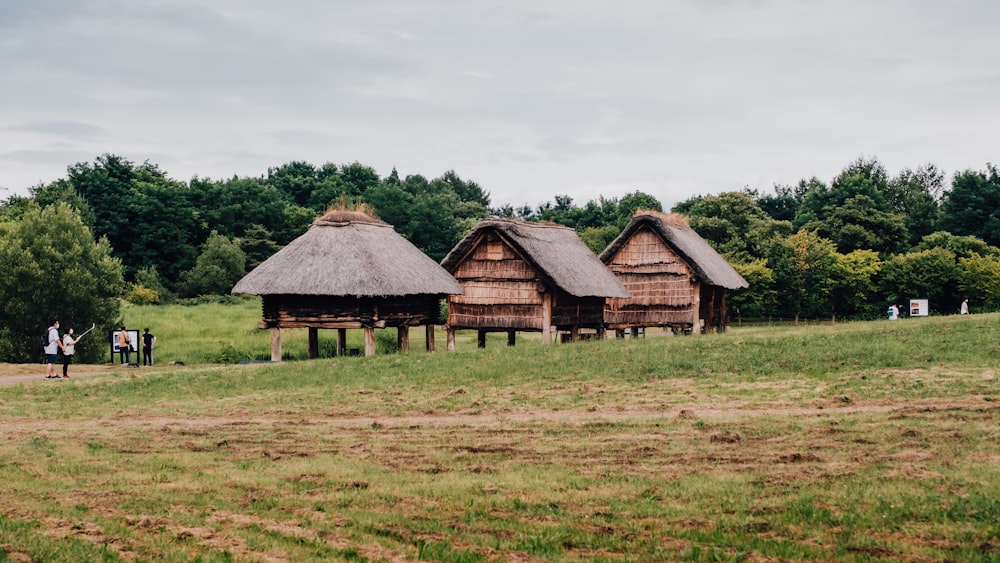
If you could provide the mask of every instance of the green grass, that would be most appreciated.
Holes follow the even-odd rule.
[[[127,308],[128,326],[149,326],[161,340],[160,362],[182,358],[184,367],[116,371],[74,380],[0,386],[0,560],[164,560],[168,561],[293,560],[577,561],[908,560],[1000,561],[1000,409],[1000,314],[825,325],[737,327],[724,336],[646,338],[541,346],[536,335],[523,335],[514,349],[505,346],[505,335],[491,335],[486,351],[475,349],[474,334],[461,334],[457,352],[443,352],[443,330],[436,354],[425,353],[419,340],[412,353],[261,364],[220,364],[219,349],[233,348],[253,358],[270,354],[267,332],[255,330],[260,306],[251,300],[238,304]],[[305,332],[285,335],[289,358],[305,358]]]

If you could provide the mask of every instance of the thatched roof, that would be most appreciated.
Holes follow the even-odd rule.
[[[315,221],[306,232],[259,265],[236,284],[231,293],[258,295],[294,295],[380,297],[463,294],[461,287],[451,275],[399,234],[389,225],[364,213],[353,211],[331,211]]]
[[[703,282],[728,289],[746,288],[749,284],[724,258],[690,227],[683,216],[642,210],[636,213],[620,235],[600,254],[600,259],[606,264],[639,229],[647,227],[660,236],[666,244],[685,260]]]
[[[477,223],[469,234],[464,237],[442,261],[442,266],[451,273],[479,242],[481,236],[489,232],[495,232],[540,273],[557,288],[575,297],[611,297],[622,298],[629,297],[628,293],[619,281],[582,241],[572,229],[560,225],[533,223],[499,218],[488,218]]]

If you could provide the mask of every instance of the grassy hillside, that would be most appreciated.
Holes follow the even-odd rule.
[[[453,561],[867,560],[871,559],[993,561],[1000,559],[1000,410],[1000,314],[839,324],[736,328],[726,336],[672,337],[654,333],[639,339],[541,346],[536,335],[524,335],[512,350],[501,334],[477,351],[472,335],[463,335],[456,352],[393,354],[265,364],[220,365],[209,363],[222,349],[250,359],[269,354],[269,337],[255,328],[259,305],[249,302],[237,305],[127,309],[129,326],[149,326],[160,338],[160,362],[181,358],[187,366],[120,370],[80,379],[0,386],[0,549],[14,560],[430,560]],[[289,357],[305,357],[305,333],[285,336]]]

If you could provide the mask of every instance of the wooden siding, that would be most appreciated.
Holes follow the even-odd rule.
[[[648,229],[641,229],[634,234],[611,259],[608,266],[633,297],[621,299],[608,299],[605,311],[605,321],[609,327],[650,326],[689,326],[693,324],[695,308],[699,302],[697,285],[693,279],[693,273],[685,261],[656,234]]]
[[[448,325],[453,328],[496,329],[509,329],[539,331],[543,328],[543,286],[536,271],[531,264],[519,257],[510,246],[494,233],[487,233],[463,261],[457,265],[453,274],[466,294],[448,296]]]
[[[605,297],[590,297],[580,298],[569,295],[563,292],[558,292],[553,306],[552,323],[559,330],[575,328],[602,328],[604,321],[604,315]]]
[[[262,297],[263,314],[260,328],[343,328],[416,326],[441,323],[440,301],[444,297],[427,295],[385,298],[354,298],[350,297],[283,295],[266,295]]]

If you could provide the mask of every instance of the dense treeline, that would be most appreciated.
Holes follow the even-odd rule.
[[[67,177],[32,189],[29,197],[9,197],[0,210],[0,261],[10,264],[37,261],[38,267],[14,269],[0,280],[0,312],[7,321],[0,349],[6,356],[21,346],[10,342],[31,342],[39,322],[53,309],[65,311],[70,304],[35,301],[28,316],[23,302],[32,291],[74,296],[72,271],[93,270],[95,300],[119,294],[135,303],[153,303],[184,297],[226,293],[241,276],[303,232],[318,215],[337,203],[365,203],[433,259],[441,260],[478,219],[491,215],[555,222],[572,227],[598,253],[622,230],[636,209],[664,210],[656,197],[637,191],[620,198],[599,198],[578,206],[565,194],[536,207],[504,205],[491,209],[490,194],[451,170],[432,180],[418,174],[400,178],[395,169],[384,178],[360,162],[343,165],[289,162],[255,178],[173,180],[151,162],[137,164],[109,154],[69,167]],[[880,316],[889,303],[925,297],[935,312],[955,312],[965,297],[976,307],[993,309],[1000,305],[1000,178],[996,166],[956,173],[950,181],[933,164],[904,170],[892,178],[876,158],[858,158],[827,184],[815,177],[765,193],[749,189],[691,198],[669,209],[687,216],[693,228],[733,263],[751,285],[731,297],[732,314],[747,317],[815,318]],[[23,235],[29,230],[57,227],[74,233],[74,248],[97,244],[56,263],[46,257],[63,252],[53,235]],[[103,317],[118,315],[117,307],[100,305]],[[45,224],[43,209],[59,210]],[[72,262],[84,259],[100,263],[100,268]]]

